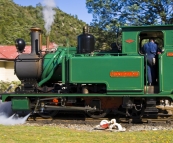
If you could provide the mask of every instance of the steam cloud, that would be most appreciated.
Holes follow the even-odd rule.
[[[13,114],[11,107],[11,102],[5,102],[1,103],[3,102],[0,100],[0,124],[5,125],[13,125],[20,124],[24,124],[27,119],[28,118],[30,114],[29,114],[26,116],[21,118],[17,117],[16,119],[15,114]]]
[[[52,9],[56,7],[56,5],[54,1],[55,0],[43,0],[43,2],[42,2],[44,6],[43,9],[42,14],[43,12],[43,18],[45,22],[45,25],[44,26],[46,30],[46,34],[49,35],[51,30],[51,25],[53,24],[54,20],[54,15],[57,13]]]
[[[3,125],[13,125],[24,124],[29,116],[31,115],[29,113],[28,115],[24,117],[20,117],[19,119],[19,117],[15,117],[15,114],[11,115],[13,116],[7,117],[5,114],[1,113],[0,114],[0,124]]]

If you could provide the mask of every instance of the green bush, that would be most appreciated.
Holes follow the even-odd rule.
[[[14,81],[10,82],[2,81],[1,79],[0,84],[0,93],[4,93],[11,85],[13,87],[7,92],[9,93],[10,92],[14,92],[15,88],[21,84],[21,82],[19,81]]]

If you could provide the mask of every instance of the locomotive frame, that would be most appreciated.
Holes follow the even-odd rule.
[[[82,34],[78,36],[78,47],[59,47],[54,51],[46,51],[45,55],[42,54],[41,47],[41,29],[37,28],[31,28],[31,53],[29,54],[21,53],[15,60],[15,72],[22,83],[20,87],[16,88],[15,93],[8,93],[2,94],[2,101],[11,101],[13,112],[20,113],[30,112],[39,114],[45,118],[51,117],[56,115],[58,111],[85,111],[90,117],[95,118],[105,117],[110,112],[130,118],[152,117],[156,118],[159,116],[171,116],[172,103],[173,97],[173,65],[173,40],[171,39],[173,30],[173,25],[159,25],[155,26],[130,26],[122,27],[122,46],[120,51],[117,46],[112,47],[112,50],[99,52],[94,50],[94,36],[88,33],[86,27],[84,29]],[[153,37],[157,39],[163,52],[157,58],[157,84],[150,86],[147,85],[147,62],[144,58],[141,48],[145,40],[150,38]],[[17,43],[19,52],[23,51],[24,47]]]

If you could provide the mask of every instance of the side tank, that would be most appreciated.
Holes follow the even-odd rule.
[[[40,46],[41,30],[40,28],[31,28],[31,53],[29,54],[21,53],[15,60],[15,68],[14,66],[16,76],[20,79],[18,80],[37,80],[41,78],[42,70],[42,59],[40,57],[39,51]]]

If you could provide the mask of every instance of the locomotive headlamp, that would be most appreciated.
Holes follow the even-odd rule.
[[[20,38],[15,40],[15,44],[17,51],[17,52],[22,53],[24,51],[25,47],[25,41],[22,39]]]

